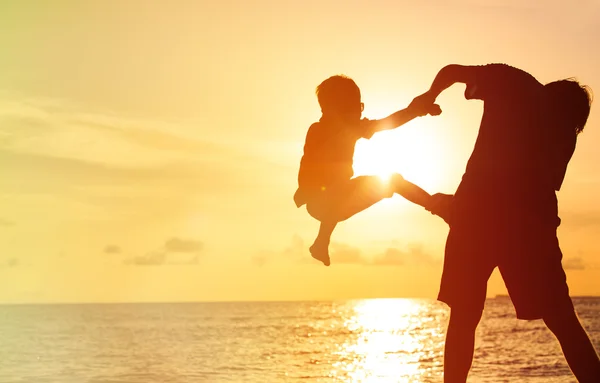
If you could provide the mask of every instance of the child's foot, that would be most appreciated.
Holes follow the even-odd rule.
[[[330,259],[328,251],[328,244],[321,244],[316,242],[309,248],[310,254],[311,252],[312,257],[322,262],[325,266],[329,266],[330,264]]]
[[[439,216],[444,219],[446,223],[451,224],[453,194],[451,195],[441,193],[437,193],[431,196],[429,203],[424,207],[433,214]]]

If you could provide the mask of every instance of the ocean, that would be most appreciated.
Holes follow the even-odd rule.
[[[449,311],[446,306],[433,300],[417,299],[376,299],[366,300],[323,302],[164,303],[144,304],[10,305],[0,306],[0,383],[146,383],[231,382],[370,382],[442,382],[443,346]],[[484,317],[479,327],[474,360],[469,382],[576,382],[564,360],[558,343],[541,321],[517,321],[510,299],[499,297],[487,301]],[[597,349],[600,350],[600,298],[574,298],[576,308]]]

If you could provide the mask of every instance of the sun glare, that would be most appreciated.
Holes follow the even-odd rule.
[[[384,181],[388,181],[393,173],[399,173],[406,179],[428,190],[435,190],[439,188],[442,180],[439,161],[441,160],[440,153],[441,146],[440,141],[440,136],[436,134],[434,129],[428,129],[426,121],[414,121],[395,130],[380,132],[369,140],[360,140],[356,145],[354,159],[354,167],[355,175],[377,175]]]
[[[338,375],[347,377],[349,382],[373,383],[378,382],[415,382],[427,379],[437,380],[440,373],[433,363],[439,356],[444,334],[442,329],[443,321],[441,316],[444,312],[430,306],[429,302],[407,299],[378,299],[357,302],[353,314],[345,323],[346,328],[357,337],[342,347],[340,354],[344,361],[334,365],[334,370],[340,371]]]

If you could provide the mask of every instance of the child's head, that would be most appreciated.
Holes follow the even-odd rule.
[[[323,81],[316,89],[316,93],[323,115],[330,115],[347,120],[360,119],[362,114],[363,106],[361,99],[360,89],[352,79],[343,75],[335,75]]]

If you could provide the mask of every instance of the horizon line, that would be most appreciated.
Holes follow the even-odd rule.
[[[333,299],[296,299],[282,300],[278,299],[268,300],[211,300],[167,301],[100,301],[96,302],[92,301],[72,302],[67,301],[63,302],[0,302],[0,306],[42,306],[53,305],[57,306],[64,305],[132,305],[155,304],[209,304],[232,303],[299,303],[322,302],[343,302],[367,300],[399,300],[403,299],[420,300],[429,300],[439,302],[436,298],[416,297],[373,297],[369,298],[355,298]],[[495,299],[510,299],[509,295],[505,294],[497,294],[495,295],[486,297],[486,300]],[[600,295],[572,295],[571,299],[594,298],[600,298]]]

